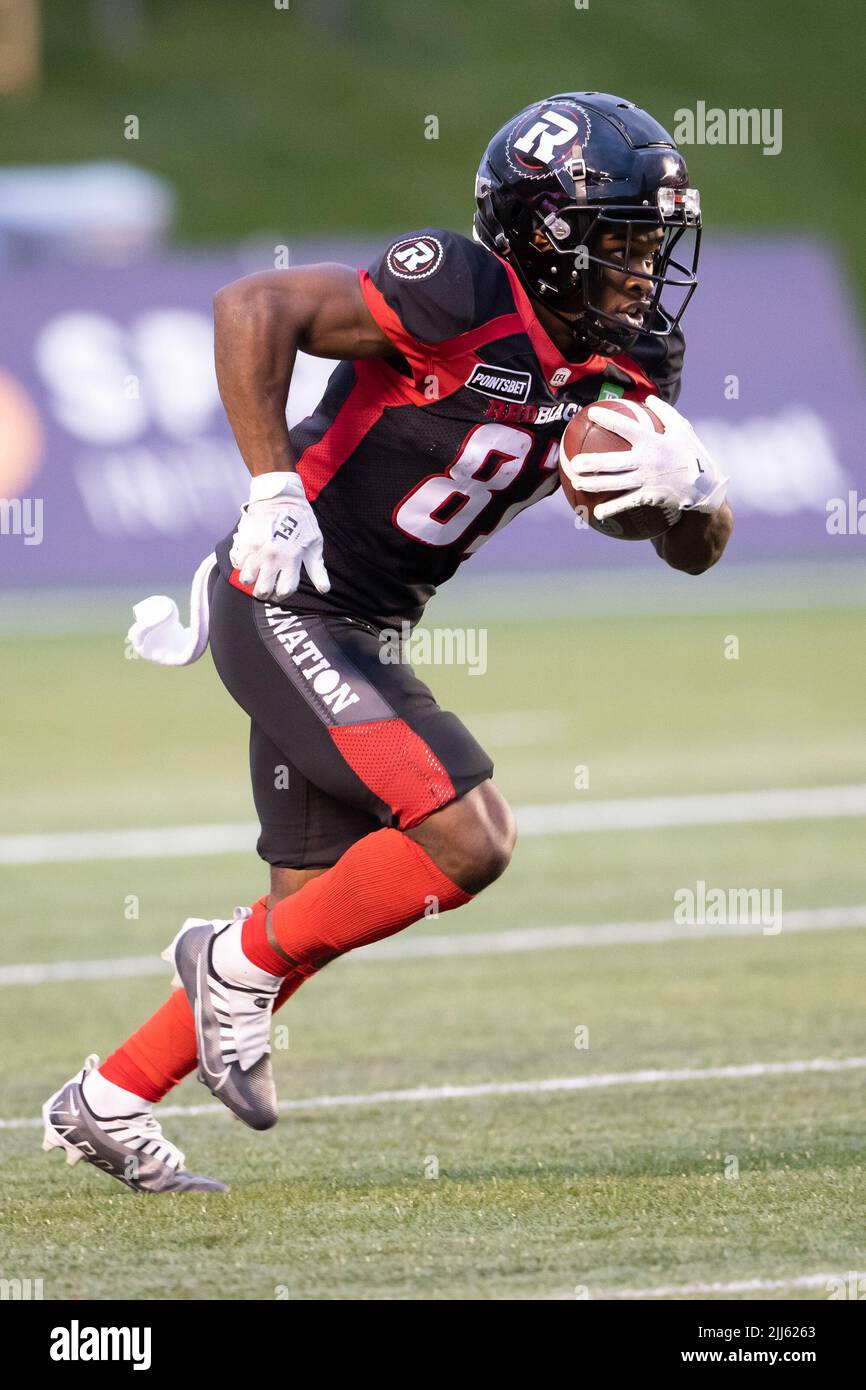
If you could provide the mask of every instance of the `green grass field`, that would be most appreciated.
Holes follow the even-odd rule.
[[[227,1196],[139,1199],[96,1172],[41,1154],[35,1126],[2,1128],[4,1277],[44,1278],[45,1298],[386,1299],[525,1298],[763,1280],[758,1296],[827,1298],[823,1285],[797,1288],[790,1280],[864,1269],[862,1068],[623,1083],[621,1073],[864,1057],[863,930],[762,932],[759,926],[740,936],[720,926],[707,938],[337,962],[302,990],[282,1015],[275,1064],[282,1099],[351,1098],[329,1107],[298,1106],[265,1136],[245,1131],[225,1113],[172,1114],[163,1122],[193,1168],[231,1182]],[[486,676],[446,667],[421,672],[495,754],[498,784],[515,804],[866,783],[866,744],[861,697],[863,609],[827,608],[490,621]],[[0,645],[4,675],[3,835],[250,820],[244,721],[205,662],[174,673],[125,660],[119,634],[5,637]],[[524,837],[507,876],[461,913],[411,928],[403,940],[571,925],[671,921],[674,891],[693,884],[782,889],[785,911],[865,904],[861,820],[842,817]],[[206,856],[5,866],[0,965],[156,956],[185,915],[221,915],[264,890],[264,877],[253,853]],[[104,1055],[165,996],[167,975],[3,986],[2,1118],[27,1120],[90,1050]],[[575,1078],[607,1075],[606,1086],[364,1103],[370,1092]],[[182,1110],[210,1100],[192,1078],[171,1098]],[[589,790],[574,790],[575,766],[589,767]],[[739,636],[740,659],[725,660],[724,639]]]
[[[10,163],[126,159],[165,175],[179,192],[179,236],[198,243],[263,233],[266,244],[349,230],[388,234],[430,224],[466,229],[471,215],[473,180],[481,152],[497,125],[523,106],[553,92],[591,89],[621,93],[653,112],[670,129],[681,107],[762,108],[783,112],[783,152],[766,158],[758,147],[694,145],[685,150],[693,181],[701,190],[708,238],[722,227],[787,233],[804,229],[832,239],[850,271],[861,310],[866,302],[866,243],[859,234],[865,153],[858,139],[865,13],[849,0],[768,0],[758,8],[749,0],[659,0],[577,6],[570,0],[499,0],[468,5],[459,0],[439,0],[434,9],[381,0],[326,5],[317,0],[293,0],[283,7],[240,5],[234,0],[147,0],[128,35],[120,13],[100,46],[92,18],[60,0],[44,0],[44,82],[39,92],[0,104],[0,159]],[[800,170],[821,169],[820,188],[804,192]],[[139,139],[123,138],[128,114],[139,117]],[[437,139],[424,138],[430,115],[439,121]]]

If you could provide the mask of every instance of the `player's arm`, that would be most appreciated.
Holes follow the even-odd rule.
[[[356,272],[334,263],[252,275],[220,289],[214,300],[216,371],[221,397],[242,457],[253,479],[230,550],[230,561],[256,598],[283,600],[298,588],[302,564],[319,593],[331,587],[323,559],[323,537],[296,466],[286,419],[288,391],[298,350],[322,357],[343,359],[394,355],[394,347],[367,310]]]
[[[656,551],[671,567],[692,574],[699,574],[710,568],[721,558],[733,528],[733,514],[726,502],[714,514],[684,513],[672,529],[652,541]],[[661,399],[675,406],[680,395],[685,346],[682,330],[678,327],[666,338],[642,336],[632,353],[654,384]]]
[[[243,460],[252,476],[295,469],[285,412],[289,388],[298,348],[314,356],[337,359],[394,356],[394,346],[367,310],[356,271],[346,266],[328,263],[251,275],[225,286],[214,297],[215,348],[216,373],[221,397]]]
[[[721,558],[733,529],[733,514],[729,505],[725,503],[713,513],[685,512],[670,530],[653,539],[652,543],[659,556],[673,568],[695,575],[705,572]]]
[[[726,501],[728,478],[724,476],[690,424],[670,403],[651,395],[643,402],[644,412],[613,414],[598,404],[587,407],[589,421],[624,438],[629,450],[580,454],[570,463],[569,476],[589,492],[611,491],[616,495],[597,504],[594,515],[601,522],[644,507],[657,508],[664,513],[670,528],[652,541],[656,551],[671,567],[693,574],[703,573],[720,559],[733,528],[733,515]]]

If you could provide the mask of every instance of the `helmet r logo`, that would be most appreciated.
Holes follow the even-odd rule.
[[[542,113],[527,132],[514,142],[514,148],[522,154],[530,156],[525,162],[531,165],[549,165],[563,146],[570,146],[577,140],[580,133],[578,125],[574,121],[552,109]]]

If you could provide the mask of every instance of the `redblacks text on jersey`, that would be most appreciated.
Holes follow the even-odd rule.
[[[395,346],[393,357],[339,363],[315,412],[290,432],[298,467],[324,536],[324,558],[332,585],[329,595],[320,596],[305,577],[290,603],[294,609],[349,614],[381,626],[416,621],[436,589],[497,530],[558,487],[558,443],[566,421],[575,409],[598,398],[603,386],[638,402],[655,393],[672,402],[678,397],[684,347],[679,329],[668,339],[642,337],[627,356],[592,356],[577,364],[564,358],[541,326],[514,271],[493,252],[457,233],[429,228],[395,240],[369,272],[359,271],[362,291],[371,314]],[[217,549],[221,571],[230,578],[229,537]]]

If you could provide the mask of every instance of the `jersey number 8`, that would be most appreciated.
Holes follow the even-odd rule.
[[[456,542],[479,517],[493,497],[510,486],[521,471],[535,440],[530,431],[496,423],[478,425],[467,437],[457,457],[446,472],[426,479],[404,498],[394,511],[394,523],[403,532],[428,545],[447,546]],[[548,457],[555,457],[558,446],[552,446],[542,466],[548,467]],[[549,481],[545,480],[545,491],[552,490]]]

